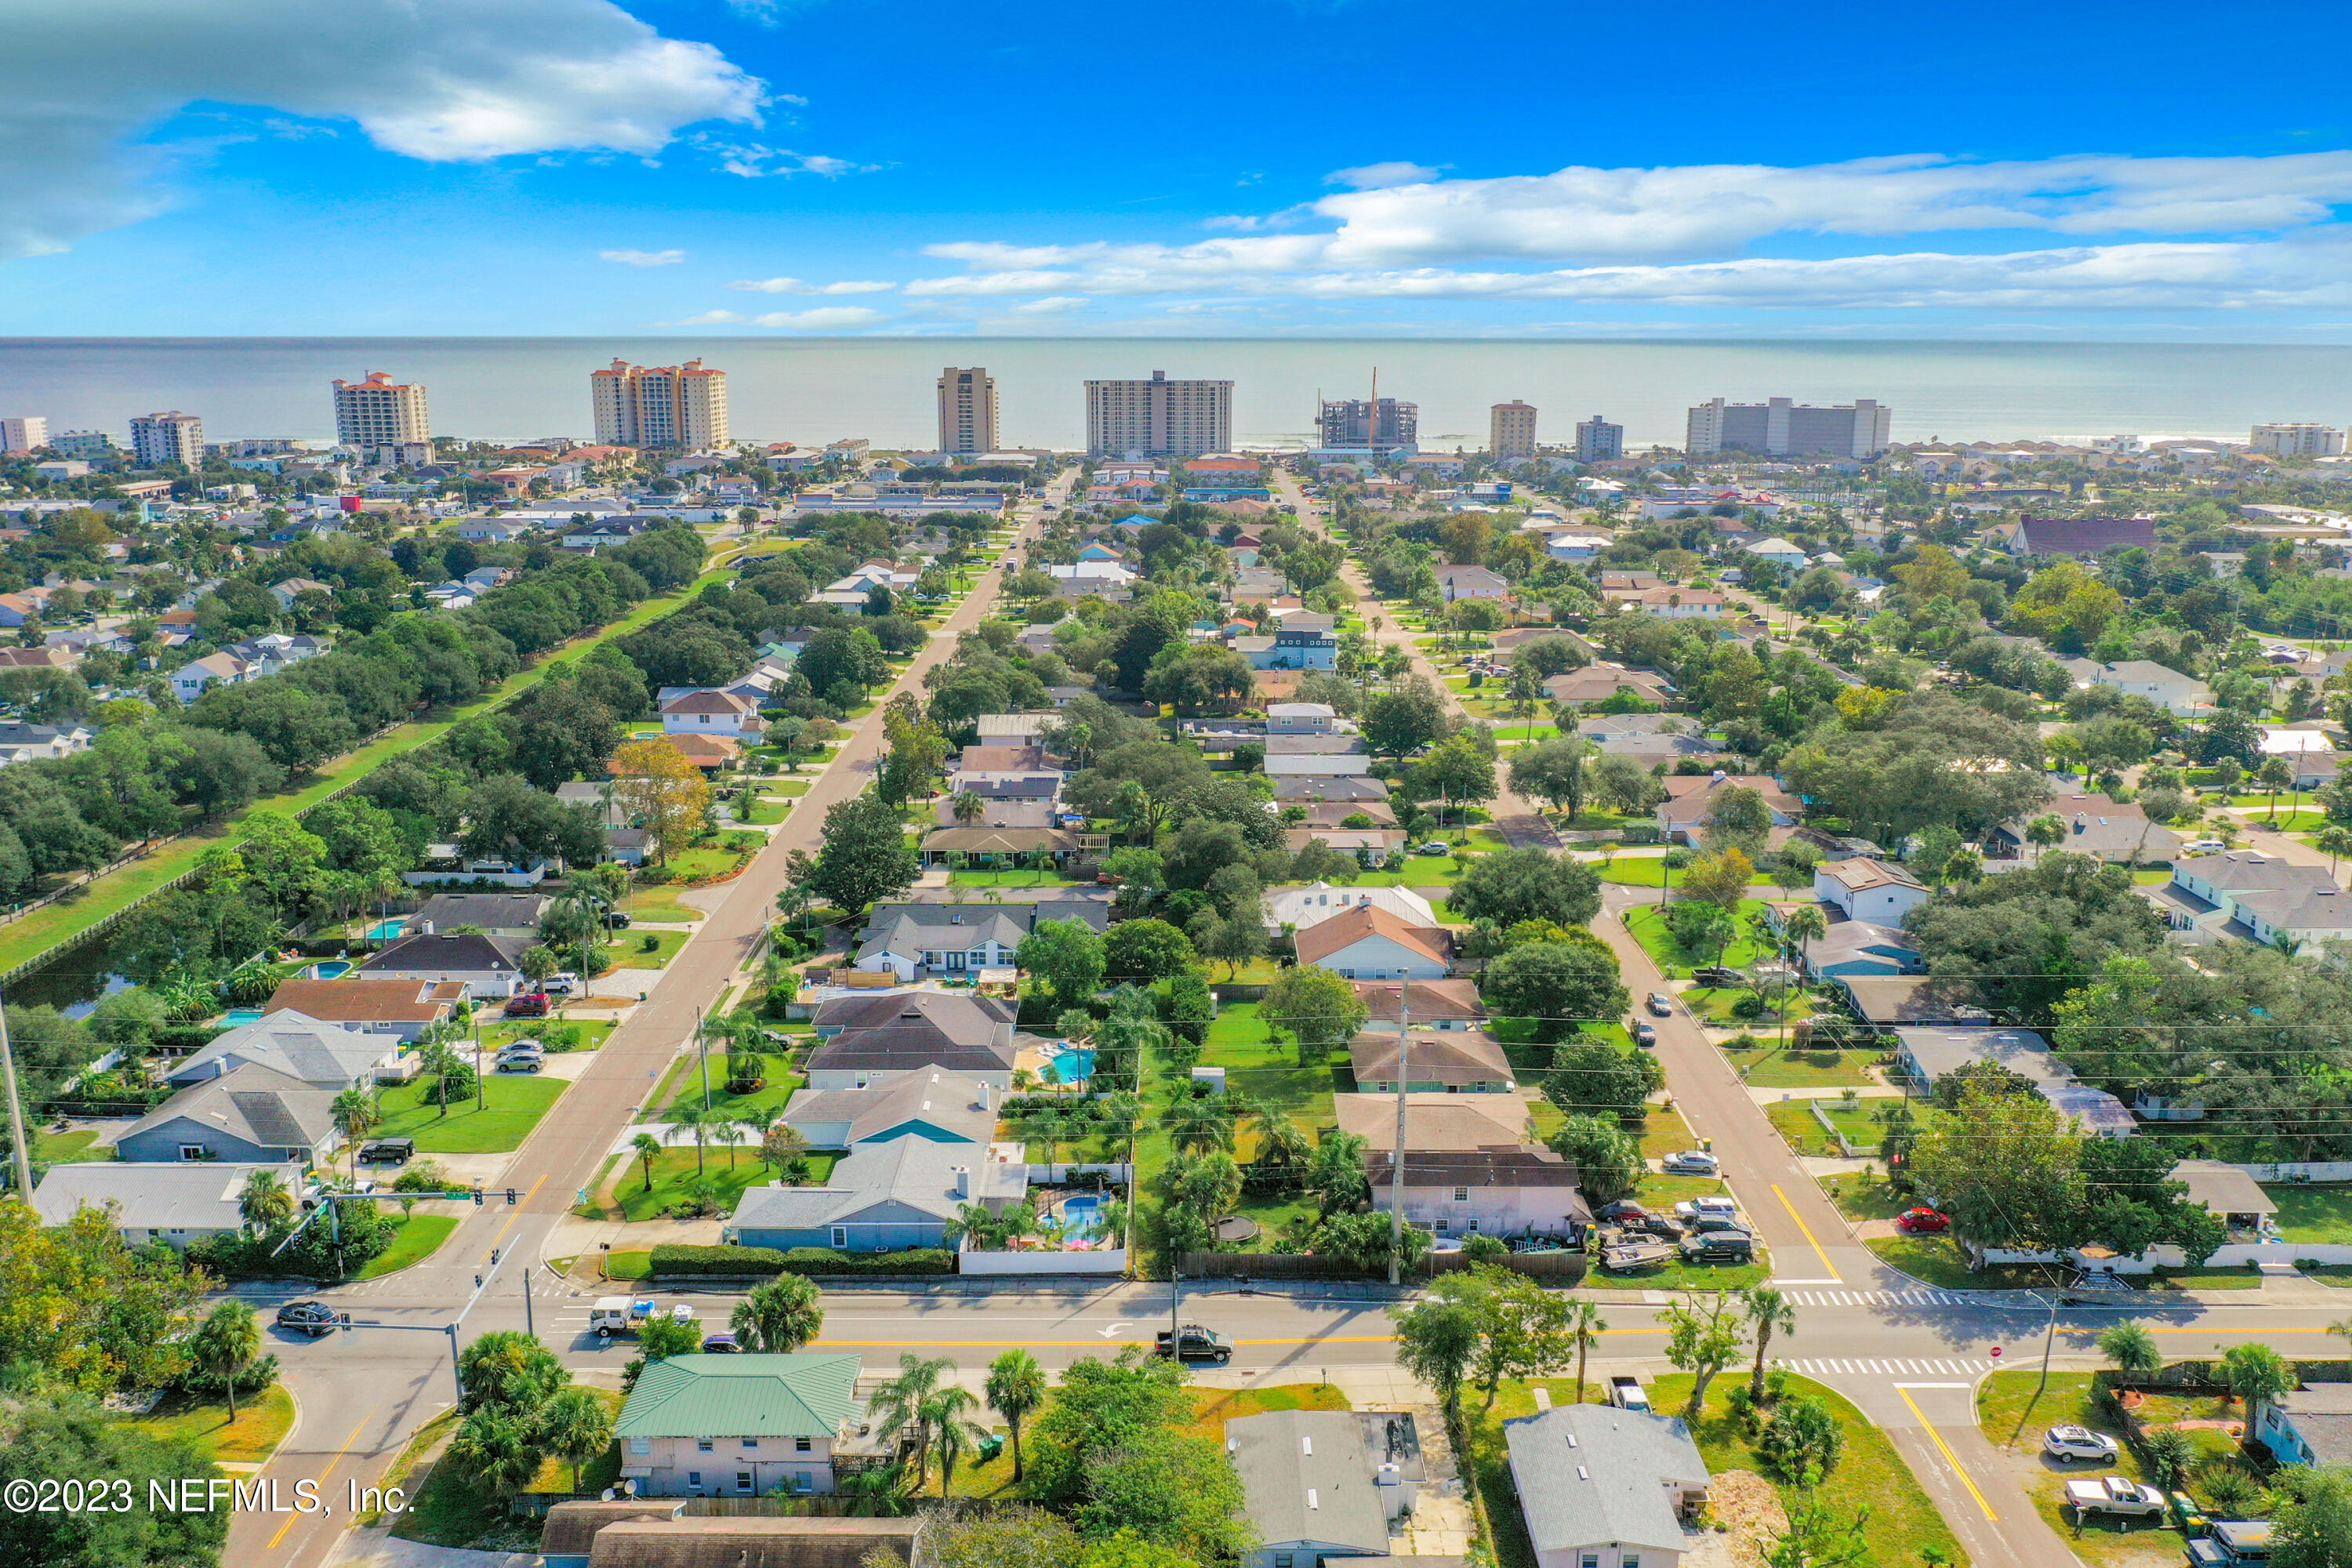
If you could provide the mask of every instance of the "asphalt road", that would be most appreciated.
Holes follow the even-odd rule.
[[[394,1275],[397,1295],[371,1285],[320,1294],[356,1319],[405,1325],[331,1336],[316,1344],[271,1343],[287,1366],[286,1384],[301,1407],[299,1428],[266,1468],[288,1497],[299,1479],[320,1479],[321,1494],[339,1500],[346,1482],[374,1483],[419,1426],[455,1400],[448,1339],[434,1330],[456,1318],[486,1279],[483,1303],[464,1318],[462,1342],[488,1329],[522,1326],[520,1271],[525,1259],[537,1259],[550,1230],[595,1181],[613,1146],[696,1028],[701,1009],[711,1006],[758,948],[793,849],[817,850],[825,808],[864,790],[885,744],[877,706],[744,871],[730,885],[669,964],[654,975],[651,991],[523,1145],[505,1179],[520,1196],[513,1207],[495,1200],[465,1219],[432,1260]],[[341,1509],[312,1514],[238,1513],[233,1520],[227,1559],[245,1568],[286,1568],[321,1562],[350,1519]],[[923,690],[922,674],[951,655],[959,635],[977,625],[995,601],[1005,569],[1002,561],[987,572],[882,699]],[[1014,543],[1034,536],[1034,521],[1022,521]]]

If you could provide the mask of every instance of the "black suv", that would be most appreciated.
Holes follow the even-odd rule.
[[[1206,1362],[1220,1365],[1229,1363],[1233,1352],[1231,1345],[1221,1341],[1215,1333],[1196,1323],[1182,1326],[1181,1342],[1168,1331],[1160,1331],[1156,1337],[1155,1354],[1165,1357],[1173,1353],[1181,1362]]]
[[[1751,1234],[1742,1230],[1714,1230],[1693,1235],[1682,1240],[1679,1246],[1683,1257],[1688,1260],[1748,1262],[1753,1258],[1754,1239]]]
[[[283,1304],[277,1312],[276,1321],[279,1327],[307,1333],[314,1339],[332,1331],[339,1325],[340,1318],[336,1310],[318,1300],[302,1300]]]
[[[358,1155],[359,1162],[365,1163],[386,1163],[404,1165],[413,1158],[415,1152],[415,1140],[408,1138],[394,1138],[375,1141],[363,1146]]]

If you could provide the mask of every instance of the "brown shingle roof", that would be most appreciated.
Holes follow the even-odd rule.
[[[346,978],[331,980],[299,979],[283,982],[265,1006],[266,1013],[290,1008],[318,1021],[334,1023],[370,1022],[404,1023],[435,1021],[446,1015],[467,994],[464,982],[425,982],[408,978]]]
[[[1425,981],[1360,981],[1352,983],[1355,993],[1367,1005],[1369,1021],[1394,1023],[1400,1018],[1400,999],[1409,1002],[1412,1021],[1423,1024],[1448,1021],[1483,1022],[1488,1012],[1474,981],[1463,978]]]
[[[1358,905],[1346,913],[1320,922],[1297,934],[1296,942],[1300,963],[1319,964],[1324,959],[1367,937],[1378,935],[1394,942],[1438,963],[1452,963],[1451,943],[1444,931],[1412,926],[1391,912],[1371,905]]]
[[[590,1559],[591,1568],[858,1568],[877,1547],[899,1562],[910,1561],[924,1521],[919,1519],[723,1517],[688,1517],[674,1520],[614,1523],[595,1532]]]
[[[1456,1087],[1480,1083],[1514,1081],[1512,1069],[1499,1044],[1483,1033],[1449,1031],[1412,1035],[1409,1082],[1432,1082]],[[1360,1082],[1394,1082],[1400,1041],[1393,1032],[1370,1032],[1356,1036],[1349,1046],[1354,1075]]]

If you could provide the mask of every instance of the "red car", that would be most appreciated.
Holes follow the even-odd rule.
[[[510,1018],[538,1018],[548,1016],[550,997],[542,993],[516,994],[506,1001],[503,1011],[505,1016]]]
[[[1948,1230],[1951,1222],[1948,1216],[1931,1208],[1916,1207],[1902,1214],[1895,1222],[1898,1229],[1907,1234],[1937,1234]]]

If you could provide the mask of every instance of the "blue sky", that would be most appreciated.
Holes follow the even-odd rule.
[[[2190,6],[1687,5],[1678,9],[1302,0],[1170,7],[987,6],[821,0],[91,0],[12,19],[0,67],[0,335],[614,334],[1851,336],[2335,342],[2352,337],[2352,132],[2336,72],[2352,18],[2307,8],[2284,32]]]

